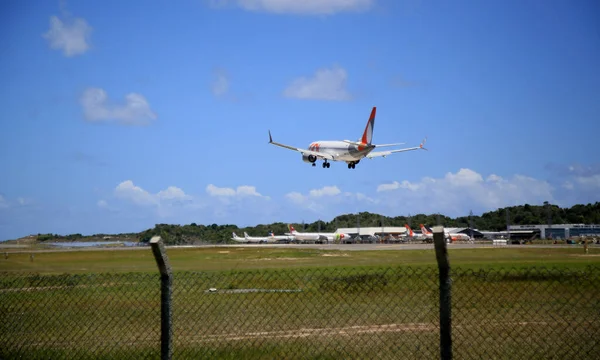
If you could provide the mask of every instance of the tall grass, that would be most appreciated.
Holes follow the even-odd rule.
[[[248,270],[201,272],[192,271],[176,272],[174,276],[173,301],[174,358],[212,359],[269,358],[303,359],[374,358],[437,358],[439,342],[437,270],[432,267],[377,266],[373,267]],[[3,274],[0,281],[0,358],[158,358],[160,351],[160,275],[152,273],[103,273],[71,275]],[[453,335],[454,353],[457,358],[600,358],[600,351],[595,338],[600,326],[598,311],[600,304],[600,266],[575,269],[531,267],[507,269],[489,269],[453,268]]]

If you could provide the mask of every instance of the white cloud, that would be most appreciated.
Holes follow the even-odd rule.
[[[136,185],[130,180],[122,181],[115,189],[114,192],[117,197],[124,199],[139,205],[164,205],[170,202],[184,201],[193,199],[189,195],[185,194],[182,189],[174,186],[170,186],[166,189],[162,190],[155,194],[149,192]]]
[[[216,96],[221,96],[228,92],[229,86],[229,76],[223,69],[219,69],[214,72],[215,78],[213,82],[211,87],[212,93]]]
[[[97,202],[97,206],[100,208],[108,208],[108,203],[104,200],[100,200]]]
[[[595,174],[597,175],[583,176],[576,176],[573,180],[581,187],[582,187],[587,190],[596,189],[600,190],[600,174]]]
[[[323,188],[310,190],[309,195],[312,197],[333,196],[340,194],[341,192],[337,186],[324,186]]]
[[[177,187],[173,186],[169,186],[166,190],[162,190],[157,193],[157,198],[160,200],[185,200],[189,198],[189,196],[184,193],[183,190]]]
[[[0,193],[0,209],[4,208],[8,208],[9,206],[8,202]]]
[[[393,183],[385,184],[380,184],[377,188],[377,192],[388,191],[394,190],[402,188],[402,189],[406,189],[414,191],[418,190],[420,186],[419,184],[413,184],[405,180],[400,183],[396,181],[391,182]]]
[[[206,191],[209,195],[214,196],[232,197],[237,196],[251,196],[262,197],[264,196],[257,192],[255,187],[246,185],[238,186],[237,189],[229,188],[225,187],[221,188],[216,186],[212,184],[206,186]]]
[[[283,91],[283,95],[289,98],[338,101],[350,100],[352,97],[346,89],[347,72],[339,66],[332,66],[334,67],[318,69],[312,78],[301,77],[293,80],[287,88]]]
[[[319,189],[313,189],[309,191],[308,195],[305,196],[298,192],[291,192],[285,195],[289,200],[298,204],[305,202],[311,198],[332,197],[340,194],[341,193],[340,189],[336,186],[325,186]]]
[[[298,192],[291,192],[285,195],[285,197],[295,203],[300,204],[305,200],[305,196]]]
[[[145,190],[133,184],[132,180],[126,180],[121,183],[116,187],[115,191],[115,195],[120,198],[122,198],[141,205],[146,205],[157,204],[158,200],[156,196],[154,196]]]
[[[230,188],[219,188],[212,184],[208,184],[206,188],[206,191],[209,195],[214,196],[234,196],[236,195],[236,191],[234,189]]]
[[[16,199],[17,203],[21,206],[24,206],[29,205],[33,203],[33,200],[28,198],[19,197]]]
[[[216,6],[223,6],[233,2],[244,10],[266,12],[281,14],[287,13],[294,14],[319,15],[332,14],[340,12],[355,12],[366,11],[374,4],[374,0],[232,0],[213,0],[212,4]]]
[[[87,23],[85,19],[80,18],[70,19],[66,19],[65,22],[61,21],[57,16],[50,16],[50,29],[42,35],[46,39],[47,39],[51,48],[62,50],[65,56],[70,57],[83,54],[90,48],[90,37],[92,29]]]
[[[309,190],[308,194],[304,195],[298,192],[294,191],[286,194],[285,197],[297,207],[308,210],[321,216],[329,216],[326,212],[337,210],[338,212],[339,208],[350,207],[353,209],[357,206],[367,205],[379,202],[361,193],[342,192],[337,186],[325,186],[321,188]],[[339,215],[339,213],[332,214],[331,217]]]
[[[553,193],[554,189],[548,182],[521,175],[515,175],[509,179],[505,179],[495,174],[489,175],[485,181],[482,175],[470,169],[461,169],[455,173],[448,173],[442,178],[434,178],[426,177],[417,182],[402,181],[379,185],[377,191],[385,194],[386,200],[391,208],[394,204],[401,203],[404,208],[411,208],[413,212],[435,213],[439,212],[451,216],[462,215],[471,208],[484,211],[491,210],[501,207],[530,203],[540,203],[554,200]]]
[[[474,171],[469,169],[461,168],[456,174],[448,173],[447,172],[446,179],[450,184],[457,186],[471,186],[483,182],[483,179],[481,175]],[[500,179],[494,175],[492,179],[496,182]]]
[[[125,96],[125,104],[118,105],[108,104],[108,97],[105,91],[100,88],[88,88],[83,93],[80,100],[84,112],[85,118],[89,121],[108,121],[115,120],[122,124],[131,125],[146,125],[152,119],[156,119],[156,114],[151,110],[150,105],[142,94],[130,93]]]
[[[34,204],[34,201],[30,198],[21,197],[17,197],[10,201],[7,198],[0,194],[0,209],[10,209],[8,208],[14,209],[16,208],[29,206]]]

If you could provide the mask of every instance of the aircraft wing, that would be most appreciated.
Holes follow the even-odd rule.
[[[334,161],[334,156],[333,156],[329,154],[317,152],[306,149],[299,148],[279,143],[273,141],[272,138],[270,131],[269,132],[269,139],[270,137],[269,143],[274,145],[292,150],[297,151],[303,154],[304,155],[311,155],[315,156],[318,158],[320,158]]]
[[[416,150],[421,149],[420,147],[412,147],[414,148],[410,148],[393,150],[386,151],[372,152],[366,155],[367,158],[384,157],[390,155],[394,153],[401,152]]]
[[[425,143],[427,139],[426,137],[421,143],[419,146],[415,147],[401,149],[391,150],[386,151],[372,152],[366,155],[366,157],[371,159],[377,157],[385,157],[394,153],[410,151],[417,150],[427,150],[424,146]]]

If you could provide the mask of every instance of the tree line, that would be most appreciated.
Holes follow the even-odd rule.
[[[508,212],[510,225],[554,224],[600,224],[600,202],[575,205],[569,208],[564,208],[544,202],[544,205],[532,205],[528,204],[503,208],[477,215],[469,215],[452,218],[439,214],[417,214],[410,216],[401,216],[391,217],[368,212],[360,212],[356,214],[346,214],[340,215],[328,222],[321,220],[310,223],[291,223],[298,231],[317,232],[315,231],[332,232],[339,228],[390,226],[403,226],[408,223],[413,230],[419,230],[419,223],[427,226],[442,225],[446,227],[460,227],[496,231],[506,230]],[[277,236],[289,231],[286,223],[278,222],[270,224],[261,224],[251,227],[241,227],[231,224],[220,225],[216,224],[205,225],[193,223],[187,225],[157,224],[153,228],[137,233],[112,235],[113,238],[126,238],[130,241],[136,239],[142,242],[148,242],[154,235],[160,235],[166,244],[170,245],[232,242],[231,237],[233,232],[242,237],[245,231],[251,236],[267,236],[272,230]],[[84,240],[98,239],[102,234],[83,237],[79,234],[63,236],[51,234],[38,234],[38,241],[55,240]]]

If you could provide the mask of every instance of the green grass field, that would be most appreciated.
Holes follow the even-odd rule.
[[[175,248],[168,249],[167,253],[174,271],[217,271],[237,269],[268,269],[287,268],[391,265],[396,266],[436,266],[434,250],[385,250],[359,251],[273,248],[265,247],[212,247],[187,249]],[[157,268],[150,247],[142,249],[126,250],[41,252],[35,253],[32,261],[29,253],[8,253],[8,260],[0,253],[0,272],[34,272],[43,274],[117,272],[156,272]],[[561,248],[509,248],[449,249],[449,257],[452,266],[480,268],[524,266],[549,266],[576,267],[600,263],[600,247],[590,247],[587,255],[581,247],[568,247]]]
[[[371,251],[326,251],[310,249],[234,248],[168,249],[168,255],[175,272],[173,286],[173,332],[174,359],[191,359],[271,359],[406,358],[410,359],[439,358],[438,297],[437,269],[433,250]],[[160,353],[160,282],[150,248],[141,250],[36,253],[32,263],[28,254],[10,253],[8,259],[0,258],[0,315],[0,358],[104,358],[158,358]],[[600,357],[596,339],[600,326],[598,311],[600,307],[600,249],[592,247],[586,256],[581,248],[450,249],[449,254],[453,272],[453,340],[455,357],[497,359],[528,358],[553,358],[586,359]]]

